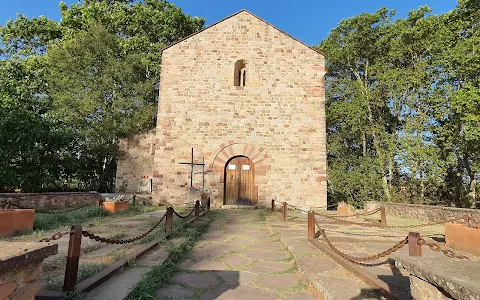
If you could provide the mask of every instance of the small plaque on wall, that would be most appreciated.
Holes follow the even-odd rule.
[[[242,170],[250,170],[250,165],[242,165]]]

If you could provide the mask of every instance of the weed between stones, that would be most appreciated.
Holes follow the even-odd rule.
[[[197,224],[193,223],[191,227],[184,227],[177,230],[172,238],[183,236],[187,237],[183,242],[176,244],[172,244],[168,246],[169,255],[163,264],[153,267],[133,289],[126,299],[154,299],[159,288],[171,282],[171,280],[179,270],[178,266],[188,255],[199,238],[206,233],[211,221],[206,222],[200,222]],[[209,214],[214,214],[214,212],[209,212]]]

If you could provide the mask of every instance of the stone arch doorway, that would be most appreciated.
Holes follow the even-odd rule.
[[[253,161],[249,158],[245,156],[234,156],[226,162],[224,170],[224,194],[223,205],[254,205],[258,203],[257,191],[255,187],[255,167]]]

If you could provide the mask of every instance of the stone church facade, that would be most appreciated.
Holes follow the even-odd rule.
[[[127,186],[127,191],[151,190],[154,202],[162,203],[183,204],[199,198],[203,191],[211,196],[213,206],[220,206],[225,204],[269,206],[272,198],[303,206],[325,206],[327,200],[324,56],[316,51],[247,11],[243,10],[163,50],[157,122],[156,130],[121,142],[120,147],[124,154],[119,158],[116,184]],[[194,164],[206,164],[194,166],[192,178],[190,164],[193,153]]]

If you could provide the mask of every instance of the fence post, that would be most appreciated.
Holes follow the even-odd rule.
[[[271,211],[274,212],[275,208],[275,199],[272,199],[271,202]]]
[[[195,205],[195,209],[194,207],[195,213],[194,211],[195,217],[197,217],[199,216],[199,213],[200,201],[198,200],[196,200]]]
[[[386,225],[386,215],[385,206],[382,204],[380,208],[381,219],[381,223],[382,225]]]
[[[136,195],[134,194],[132,198],[132,203],[134,207],[136,204]]]
[[[69,244],[67,256],[66,266],[64,280],[63,291],[74,291],[75,286],[77,282],[79,260],[81,249],[82,229],[81,225],[74,225],[70,234]]]
[[[172,233],[173,217],[173,206],[172,208],[171,206],[167,208],[166,214],[166,218],[165,229],[166,235],[170,235]]]
[[[209,195],[207,202],[207,210],[210,210],[210,197]]]
[[[421,257],[422,256],[422,252],[421,245],[418,244],[418,240],[420,239],[420,234],[417,232],[409,232],[408,239],[409,252],[409,256],[417,256]]]
[[[308,239],[312,239],[315,238],[315,216],[312,211],[309,211],[308,214]]]
[[[283,215],[283,220],[286,221],[287,221],[287,202],[283,202],[283,207],[282,211]]]

